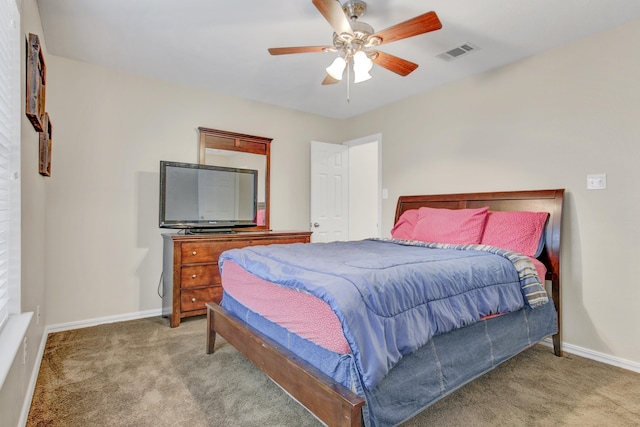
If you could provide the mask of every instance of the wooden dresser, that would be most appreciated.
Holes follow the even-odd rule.
[[[223,251],[230,249],[256,245],[299,243],[309,243],[311,232],[303,231],[252,231],[223,234],[163,234],[163,316],[169,317],[171,327],[178,327],[182,318],[198,315],[206,314],[205,303],[211,301],[220,302],[222,295],[221,279],[218,264],[218,258]]]

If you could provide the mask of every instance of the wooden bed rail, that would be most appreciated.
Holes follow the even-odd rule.
[[[220,334],[223,338],[272,379],[282,388],[323,422],[331,427],[362,427],[362,407],[365,403],[364,399],[323,373],[288,350],[256,331],[215,303],[206,303],[208,330],[206,344],[206,351],[208,355],[214,352],[216,333]]]

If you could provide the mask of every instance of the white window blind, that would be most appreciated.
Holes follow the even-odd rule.
[[[19,285],[12,283],[16,266],[11,264],[14,259],[12,252],[15,248],[13,239],[19,235],[19,230],[15,230],[16,208],[19,216],[19,185],[17,171],[19,164],[20,133],[19,98],[20,47],[19,42],[19,15],[15,0],[0,0],[0,330],[6,322],[9,314],[20,310],[19,303],[15,303],[15,296],[10,292]]]

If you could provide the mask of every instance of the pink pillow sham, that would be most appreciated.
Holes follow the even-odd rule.
[[[503,211],[489,211],[487,217],[483,235],[480,243],[498,247],[515,251],[534,258],[540,255],[542,249],[544,236],[544,227],[549,214],[545,212]]]
[[[418,210],[418,220],[413,232],[412,239],[417,240],[432,242],[455,244],[476,244],[480,243],[483,233],[488,210],[488,207],[473,209],[443,209],[423,207]]]
[[[391,233],[392,237],[397,239],[412,240],[413,238],[413,232],[416,225],[418,221],[418,209],[406,210],[403,214],[402,214],[393,228],[392,227]]]

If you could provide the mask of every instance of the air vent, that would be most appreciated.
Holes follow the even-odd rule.
[[[447,51],[435,56],[448,62],[459,58],[481,49],[479,47],[473,44],[469,43],[466,43]]]

